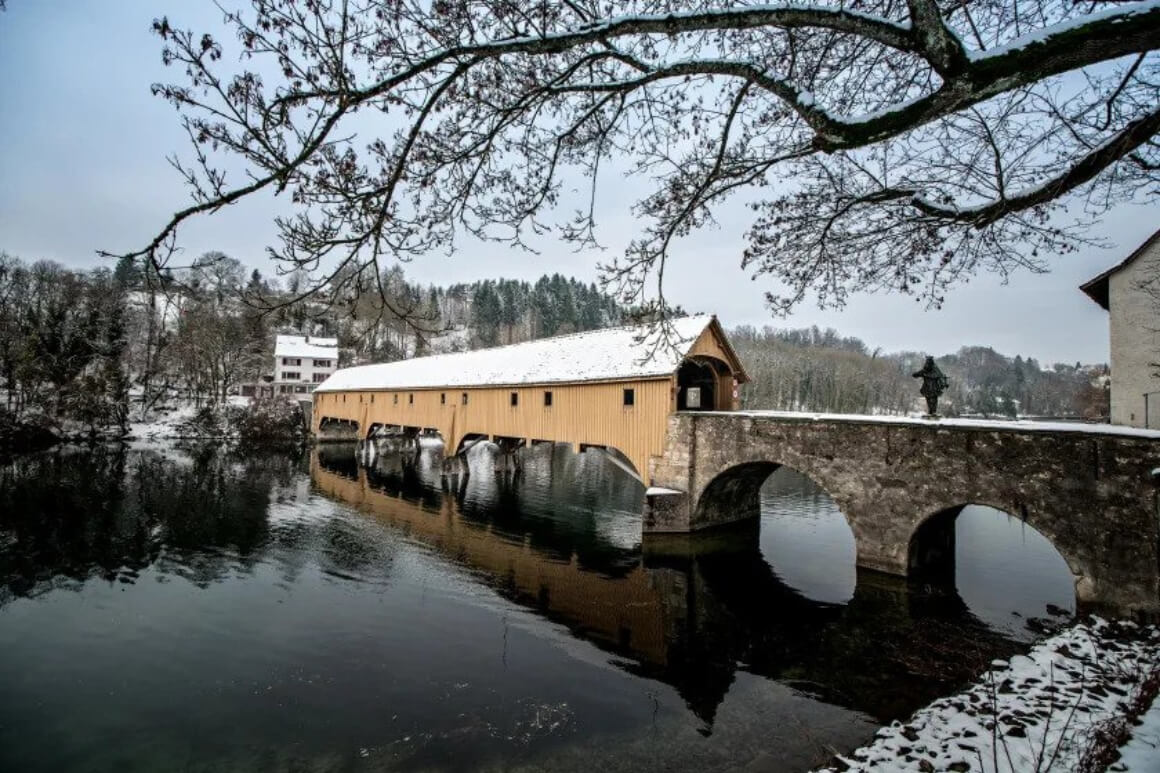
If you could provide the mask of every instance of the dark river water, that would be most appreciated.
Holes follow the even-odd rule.
[[[1073,609],[1072,583],[1062,560],[1040,535],[995,510],[967,508],[957,522],[956,587],[922,587],[854,568],[854,539],[840,512],[809,480],[783,468],[764,485],[761,524],[677,549],[641,541],[641,486],[599,456],[543,446],[528,453],[521,477],[497,476],[481,447],[465,486],[441,489],[437,447],[417,456],[384,453],[369,470],[358,465],[351,446],[328,446],[311,456],[233,455],[210,449],[66,450],[0,464],[0,771],[743,770],[804,770],[867,741],[878,727],[956,689],[989,660],[1024,648],[1033,635],[1027,621]]]

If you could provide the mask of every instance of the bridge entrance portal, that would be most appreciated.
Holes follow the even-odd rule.
[[[732,372],[727,364],[713,357],[697,356],[682,361],[677,373],[677,410],[714,411],[732,409]]]

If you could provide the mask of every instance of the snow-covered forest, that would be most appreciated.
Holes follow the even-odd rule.
[[[408,281],[399,268],[384,274],[385,302],[376,294],[322,302],[315,297],[299,298],[302,276],[269,277],[222,253],[206,253],[188,268],[148,276],[126,260],[113,269],[73,270],[49,261],[28,262],[0,253],[0,384],[5,389],[3,409],[17,418],[29,413],[93,426],[121,426],[173,398],[220,404],[243,383],[259,381],[272,370],[274,335],[289,332],[339,337],[342,364],[394,360],[429,353],[482,347],[619,324],[625,313],[594,285],[556,275],[530,282],[502,279],[427,288]]]
[[[1059,364],[1043,367],[1034,358],[1008,357],[984,346],[965,346],[954,353],[941,355],[931,352],[884,353],[855,337],[846,337],[832,329],[785,329],[742,327],[731,330],[731,339],[753,380],[741,393],[744,408],[879,414],[897,414],[920,410],[917,380],[910,375],[921,367],[925,354],[934,354],[950,385],[940,404],[940,412],[952,416],[961,415],[1100,418],[1107,415],[1106,384],[1108,372],[1106,365]]]
[[[5,388],[4,410],[18,418],[28,413],[92,427],[122,426],[174,398],[220,404],[243,383],[259,381],[271,371],[275,334],[292,332],[338,337],[342,366],[511,343],[618,324],[639,318],[593,285],[556,274],[531,282],[498,278],[443,287],[410,282],[398,267],[382,276],[385,297],[367,292],[347,300],[299,298],[303,276],[269,277],[221,253],[206,253],[183,270],[148,276],[127,261],[114,268],[79,271],[46,261],[31,263],[0,254],[0,382]],[[916,409],[917,384],[910,374],[920,365],[923,354],[912,352],[885,354],[857,338],[842,336],[835,330],[737,327],[730,334],[753,379],[742,393],[745,408],[866,413],[905,413]],[[938,358],[951,383],[942,405],[949,416],[963,414],[1097,417],[1105,414],[1106,366],[1054,365],[1046,369],[1033,359],[1006,356],[976,345]]]

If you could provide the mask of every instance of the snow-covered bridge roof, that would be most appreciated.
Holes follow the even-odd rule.
[[[317,388],[316,392],[351,390],[497,386],[659,378],[671,375],[706,328],[716,322],[708,314],[673,320],[668,343],[663,332],[648,325],[619,327],[559,336],[510,345],[459,353],[435,355],[388,363],[359,366],[338,370]]]

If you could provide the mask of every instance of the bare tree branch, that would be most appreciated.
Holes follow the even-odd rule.
[[[550,232],[579,247],[596,245],[597,180],[613,158],[652,189],[635,207],[642,227],[623,255],[602,265],[604,281],[629,302],[647,306],[650,275],[662,301],[665,260],[680,238],[709,222],[724,199],[744,191],[757,213],[742,264],[789,287],[769,304],[785,312],[813,291],[824,303],[841,304],[850,291],[880,289],[919,292],[936,305],[946,288],[980,271],[1041,270],[1044,255],[1081,245],[1086,219],[1060,226],[1052,219],[1067,198],[1081,198],[1090,215],[1157,189],[1160,166],[1160,6],[1153,2],[1024,3],[868,0],[854,10],[838,2],[778,7],[706,0],[689,10],[675,10],[667,0],[546,2],[378,0],[250,0],[250,11],[224,10],[243,61],[261,64],[229,75],[223,41],[156,21],[166,63],[184,68],[188,82],[153,87],[178,110],[194,149],[192,163],[174,162],[195,198],[133,256],[163,269],[165,251],[184,222],[267,190],[289,193],[296,214],[277,220],[282,245],[270,252],[288,272],[308,272],[314,279],[301,291],[338,297],[370,291],[387,300],[381,277],[391,264],[454,248],[461,233],[533,250],[529,237]],[[588,178],[585,199],[565,221],[558,214],[577,176]]]

